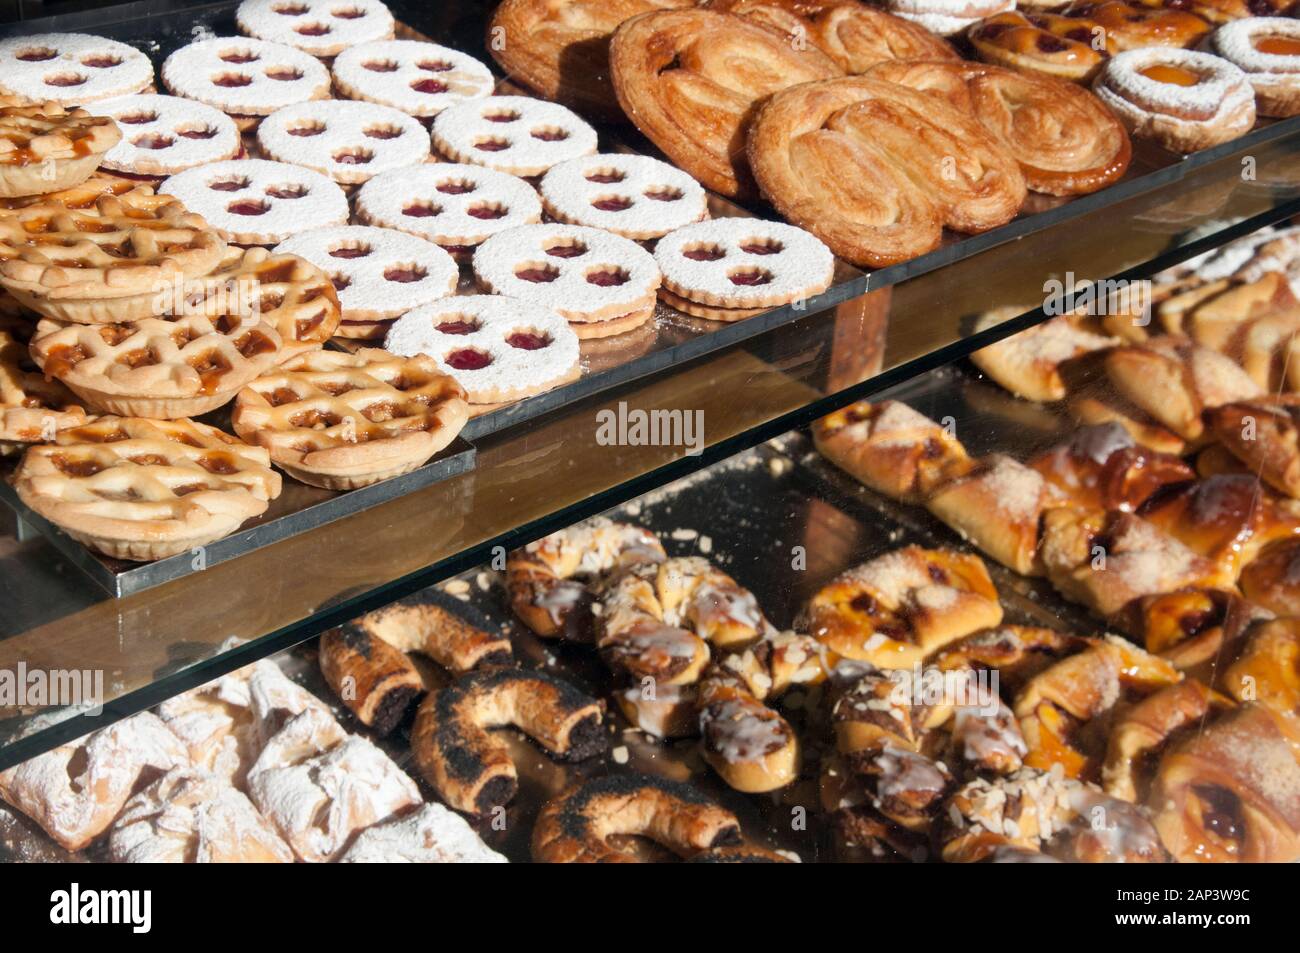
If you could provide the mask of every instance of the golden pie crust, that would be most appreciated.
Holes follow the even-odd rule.
[[[104,154],[121,140],[121,132],[110,118],[92,116],[80,108],[66,109],[55,102],[38,106],[0,105],[0,199],[48,193],[71,187],[87,179],[97,168]]]

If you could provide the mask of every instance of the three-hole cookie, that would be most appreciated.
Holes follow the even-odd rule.
[[[794,226],[745,218],[723,218],[688,225],[659,239],[654,257],[662,274],[667,301],[681,308],[682,304],[703,306],[709,313],[686,307],[681,310],[720,320],[742,318],[760,310],[816,295],[828,287],[833,277],[834,259],[828,248],[812,234]]]
[[[322,174],[298,166],[265,160],[245,159],[211,163],[171,176],[161,184],[158,191],[177,197],[189,209],[202,216],[221,237],[238,244],[267,245],[276,244],[300,232],[343,225],[348,219],[348,202],[340,186]]]
[[[295,104],[276,111],[259,124],[257,135],[259,145],[270,158],[303,166],[325,174],[341,184],[363,183],[379,173],[423,163],[430,155],[427,133],[417,120],[395,109],[366,102],[326,100]]]
[[[365,223],[404,231],[436,243],[459,259],[468,259],[475,247],[493,235],[518,226],[537,222],[541,215],[541,203],[534,189],[521,178],[480,166],[446,163],[430,164],[376,176],[359,189],[355,202],[358,219]]]
[[[661,277],[653,257],[635,242],[598,229],[564,224],[526,225],[488,238],[473,255],[473,271],[480,285],[487,290],[551,308],[573,323],[579,337],[599,337],[619,333],[644,323],[651,316]]]
[[[547,213],[556,220],[605,229],[631,239],[642,240],[656,239],[673,230],[705,218],[708,213],[706,196],[702,187],[687,174],[661,161],[649,157],[626,154],[597,154],[566,161],[553,166],[542,178],[539,188]]]
[[[87,110],[93,114],[111,117],[123,132],[123,139],[104,156],[101,166],[109,170],[144,176],[162,176],[174,174],[199,165],[236,157],[241,147],[239,133],[233,121],[224,112],[194,100],[155,94],[143,94],[122,97],[91,104]]]
[[[436,116],[449,107],[467,100],[475,100],[490,96],[494,87],[494,78],[486,66],[464,53],[431,43],[408,40],[391,40],[363,44],[347,49],[337,56],[332,67],[335,84],[339,92],[350,99],[364,100],[399,109],[413,116],[425,117]]]
[[[145,55],[127,44],[101,37],[70,33],[48,33],[0,40],[0,92],[18,96],[31,101],[81,105],[104,99],[137,93],[149,86],[154,78],[153,66]]]
[[[400,356],[429,355],[441,369],[460,383],[472,404],[493,404],[521,399],[547,390],[576,376],[579,368],[579,340],[563,317],[546,308],[500,295],[454,296],[410,311],[393,324],[385,340],[385,349]]]
[[[248,37],[226,37],[198,41],[176,50],[164,61],[161,71],[162,81],[173,94],[205,103],[235,116],[248,117],[265,116],[285,106],[310,100],[327,98],[330,87],[329,73],[317,59],[292,47]]]
[[[394,18],[386,6],[378,0],[243,0],[236,12],[236,22],[242,32],[264,40],[286,44],[318,57],[333,57],[349,47],[392,37],[395,26]]]
[[[341,337],[372,338],[382,336],[386,326],[379,324],[418,306],[427,304],[452,293],[458,281],[458,267],[449,254],[435,244],[405,233],[387,229],[363,226],[343,226],[301,233],[276,247],[275,254],[293,254],[305,259],[324,271],[334,284],[343,312],[343,319],[336,333]]]
[[[593,128],[564,106],[523,96],[495,96],[484,100],[462,103],[444,110],[434,121],[432,129],[433,144],[442,155],[455,161],[482,165],[520,176],[538,176],[560,162],[596,153],[597,135]]]

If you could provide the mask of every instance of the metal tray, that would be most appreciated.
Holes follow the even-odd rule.
[[[355,490],[335,491],[309,486],[283,474],[283,492],[260,517],[250,520],[230,535],[201,547],[202,552],[186,552],[150,562],[137,562],[115,559],[91,550],[23,505],[9,481],[0,478],[0,501],[12,508],[19,522],[19,538],[32,531],[42,534],[74,566],[110,594],[118,598],[162,584],[364,510],[414,490],[468,472],[474,468],[476,452],[472,444],[460,437],[425,465],[409,473]]]

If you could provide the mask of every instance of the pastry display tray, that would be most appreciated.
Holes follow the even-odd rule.
[[[41,533],[79,571],[114,597],[121,597],[183,577],[377,505],[417,489],[473,470],[477,453],[473,445],[460,436],[425,465],[411,472],[350,491],[333,491],[306,485],[282,473],[282,492],[261,516],[254,518],[228,536],[190,551],[148,562],[123,561],[96,553],[32,511],[20,501],[14,488],[6,478],[0,478],[0,501],[12,508],[19,522],[19,537],[29,532]]]
[[[778,628],[789,628],[803,604],[826,582],[849,567],[906,544],[965,548],[958,536],[919,507],[908,507],[876,495],[821,458],[805,433],[796,430],[611,510],[606,515],[639,524],[657,532],[670,556],[703,555],[757,594],[760,605]],[[800,781],[775,795],[746,795],[728,788],[700,759],[693,738],[661,743],[631,728],[614,705],[609,712],[610,746],[606,754],[575,765],[553,761],[516,731],[505,731],[520,775],[520,793],[508,809],[504,831],[482,826],[482,837],[513,861],[528,860],[532,825],[543,803],[578,778],[609,773],[643,772],[689,782],[737,814],[749,841],[797,854],[803,862],[835,859],[834,848],[820,818],[816,789],[817,763],[831,736],[815,689],[787,694],[778,704],[799,735],[806,760]],[[972,455],[1000,450],[1026,455],[1057,442],[1069,428],[1065,419],[1051,412],[1013,399],[962,364],[933,371],[878,395],[904,401],[935,419],[949,418]],[[607,700],[614,682],[590,646],[539,640],[515,619],[505,600],[501,574],[480,566],[438,584],[445,593],[459,598],[473,621],[509,632],[519,664],[552,672]],[[1085,631],[1095,624],[1084,611],[1061,600],[1045,581],[1024,578],[986,559],[1009,622]],[[104,859],[98,849],[72,856],[58,849],[26,820],[0,808],[0,860]],[[366,732],[336,701],[317,670],[314,640],[273,658],[287,673],[333,705],[348,730]],[[410,715],[404,724],[378,743],[413,776],[418,776],[409,745]],[[418,656],[414,658],[431,685],[442,684],[448,676]],[[790,822],[798,807],[805,808],[806,830]],[[436,799],[432,789],[422,787],[426,799]]]
[[[688,316],[659,302],[653,319],[640,329],[607,339],[582,342],[582,373],[578,379],[548,392],[500,407],[471,419],[463,435],[472,440],[524,422],[599,393],[754,338],[813,313],[827,310],[866,293],[934,270],[1043,229],[1048,229],[1146,192],[1174,185],[1192,170],[1245,150],[1258,149],[1299,129],[1300,119],[1264,123],[1247,136],[1184,158],[1137,143],[1131,169],[1121,182],[1100,192],[1070,200],[1034,194],[1017,220],[979,236],[946,235],[942,247],[912,260],[868,273],[838,260],[831,286],[822,294],[730,324]],[[174,50],[198,38],[238,34],[234,19],[236,0],[188,5],[180,0],[143,0],[113,7],[0,26],[0,37],[47,31],[87,31],[130,43],[145,52],[157,67]],[[388,4],[398,21],[398,37],[432,40],[465,51],[497,69],[484,47],[487,20],[496,3],[485,0],[452,0],[431,6],[414,0],[395,0]],[[602,150],[656,154],[654,147],[629,125],[597,125]],[[716,217],[781,217],[762,205],[747,208],[710,193],[710,213]],[[1274,183],[1280,192],[1294,192],[1300,182]],[[498,86],[500,92],[525,92],[504,79]],[[1267,189],[1268,168],[1257,169],[1261,187]],[[473,281],[463,279],[461,291],[469,291]]]

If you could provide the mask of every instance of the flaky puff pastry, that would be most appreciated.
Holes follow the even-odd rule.
[[[1162,757],[1148,802],[1156,813],[1155,824],[1166,847],[1179,862],[1288,862],[1300,857],[1300,769],[1274,716],[1264,707],[1253,703],[1212,723],[1206,730],[1191,732]]]
[[[905,502],[921,502],[940,482],[972,465],[965,450],[951,432],[907,405],[896,401],[860,401],[818,420],[813,426],[814,443],[821,454],[870,488],[891,498]]]
[[[888,265],[936,248],[944,226],[966,233],[983,232],[1012,220],[1025,200],[1026,186],[1015,157],[975,120],[936,98],[899,85],[863,76],[800,85],[772,96],[761,109],[750,132],[749,161],[763,194],[788,218],[815,234],[841,256],[861,265]]]
[[[1092,94],[1070,82],[980,63],[924,62],[894,61],[874,67],[869,76],[938,94],[955,107],[974,115],[993,136],[1016,157],[1029,189],[1054,196],[1092,193],[1120,179],[1128,168],[1132,151],[1131,142],[1122,124]]]
[[[958,59],[957,54],[947,42],[921,25],[859,2],[840,0],[711,0],[710,9],[731,13],[773,30],[792,40],[810,42],[830,57],[849,75],[861,74],[880,61],[900,59]]]
[[[1038,561],[1039,526],[1044,513],[1054,507],[1068,505],[1069,499],[1038,472],[1006,456],[994,455],[982,460],[968,473],[943,486],[929,498],[927,509],[990,557],[1023,575],[1042,575]]]
[[[709,188],[731,197],[753,196],[754,188],[745,155],[745,137],[756,104],[770,94],[793,85],[831,78],[843,73],[829,57],[812,47],[797,48],[772,31],[726,14],[694,9],[653,12],[635,17],[618,26],[610,45],[610,67],[615,91],[627,117],[677,165]]]
[[[1117,344],[1117,339],[1093,333],[1069,316],[1058,316],[971,353],[971,361],[982,371],[1010,392],[1027,400],[1044,402],[1064,399],[1067,388],[1061,372],[1061,364],[1085,354]],[[998,310],[982,315],[974,327],[977,331],[999,324],[1009,316]]]
[[[878,668],[908,668],[957,639],[1001,622],[1002,609],[994,586],[980,557],[948,550],[930,550],[911,546],[882,555],[842,574],[813,595],[805,612],[806,631],[837,657],[871,663]]]

